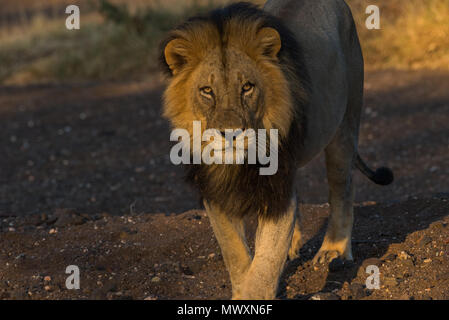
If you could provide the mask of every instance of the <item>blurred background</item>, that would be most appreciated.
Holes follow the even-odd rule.
[[[143,78],[155,70],[155,59],[158,43],[165,32],[188,16],[232,1],[220,0],[97,0],[70,1],[66,0],[46,0],[42,1],[24,0],[16,1],[2,0],[0,11],[0,84],[23,84],[43,82],[125,79]],[[381,11],[381,30],[369,30],[365,28],[365,8],[374,2],[363,0],[348,0],[358,25],[366,62],[368,68],[430,69],[449,68],[449,0],[375,1]],[[65,8],[70,4],[76,4],[80,7],[82,28],[78,31],[71,31],[64,28]],[[252,1],[260,4],[265,1]]]
[[[168,30],[187,17],[231,1],[195,0],[79,0],[0,0],[0,215],[21,215],[51,211],[57,208],[72,208],[85,213],[108,212],[114,214],[145,212],[179,213],[198,206],[196,194],[181,181],[183,171],[169,163],[169,125],[160,116],[160,99],[163,85],[157,70],[158,44]],[[381,13],[381,30],[367,30],[365,8],[373,1],[348,0],[357,24],[366,62],[365,109],[360,141],[361,154],[373,165],[388,165],[394,168],[398,181],[391,187],[379,188],[357,174],[357,201],[375,201],[392,202],[418,194],[449,191],[447,179],[449,104],[449,0],[394,0],[376,1]],[[298,174],[302,182],[301,198],[303,202],[322,203],[327,199],[323,159],[319,158]],[[81,12],[81,30],[66,30],[65,25],[65,7],[70,4],[78,5]]]

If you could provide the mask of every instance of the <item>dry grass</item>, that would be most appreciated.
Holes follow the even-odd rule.
[[[65,29],[63,12],[57,19],[37,14],[26,24],[20,23],[8,27],[0,26],[0,83],[19,84],[34,82],[95,80],[100,79],[121,79],[140,78],[156,70],[156,48],[162,36],[171,26],[196,11],[233,1],[229,0],[134,0],[130,1],[118,0],[110,0],[114,3],[126,3],[132,15],[141,15],[151,9],[151,19],[145,20],[145,32],[135,32],[126,24],[105,21],[97,12],[86,5],[82,6],[81,31],[70,31]],[[368,30],[365,26],[365,8],[373,2],[366,0],[347,0],[353,11],[358,27],[366,63],[368,69],[394,68],[405,69],[427,68],[434,69],[449,69],[449,0],[386,0],[379,4],[381,11],[381,30]],[[61,8],[68,0],[33,1],[29,0],[17,1],[5,0],[3,10],[0,10],[0,16],[6,12],[25,10],[25,3],[31,9],[38,2],[37,10],[51,6]],[[263,0],[254,0],[262,4]],[[83,0],[87,4],[91,0]]]
[[[123,26],[99,23],[96,18],[86,19],[79,31],[70,31],[60,27],[65,24],[63,20],[45,21],[36,18],[30,25],[34,30],[22,36],[15,35],[12,39],[4,40],[0,52],[0,81],[7,84],[18,84],[32,82],[62,81],[67,80],[73,81],[91,79],[113,79],[125,75],[136,67],[131,65],[130,60],[137,64],[142,61],[140,66],[142,72],[148,71],[150,57],[149,48],[155,45],[129,33]]]
[[[372,4],[372,1],[360,0],[347,0],[353,10],[357,24],[365,57],[365,61],[368,69],[382,69],[386,68],[407,69],[449,69],[449,0],[407,0],[392,0],[384,1],[379,5],[381,12],[381,30],[368,30],[365,26],[365,20],[367,16],[364,12],[367,5]]]
[[[7,84],[23,84],[33,82],[66,81],[135,79],[144,77],[157,69],[156,57],[158,45],[164,34],[174,25],[180,22],[193,13],[211,8],[217,1],[206,0],[175,6],[178,10],[170,10],[162,8],[141,10],[136,5],[132,11],[132,17],[144,17],[144,31],[137,30],[126,21],[113,21],[102,16],[97,12],[86,14],[82,13],[80,30],[66,30],[65,25],[65,18],[49,19],[37,14],[26,26],[20,25],[0,32],[0,83]]]

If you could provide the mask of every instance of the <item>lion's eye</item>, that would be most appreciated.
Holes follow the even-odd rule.
[[[243,93],[247,93],[251,92],[254,87],[254,85],[249,82],[248,82],[244,84],[242,88]]]
[[[211,96],[213,92],[212,88],[207,86],[205,87],[200,88],[200,92],[204,95]]]

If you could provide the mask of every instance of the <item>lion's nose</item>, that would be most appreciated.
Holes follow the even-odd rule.
[[[233,139],[235,139],[239,136],[245,132],[245,128],[241,128],[237,129],[229,129],[232,130],[233,134]],[[226,136],[226,130],[220,130],[220,133],[224,139]]]

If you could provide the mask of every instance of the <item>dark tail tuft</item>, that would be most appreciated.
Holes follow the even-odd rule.
[[[394,180],[394,176],[392,171],[390,168],[384,167],[379,168],[375,171],[374,171],[367,166],[358,154],[356,160],[355,164],[358,169],[373,182],[380,185],[387,185],[391,184]]]
[[[375,171],[373,180],[376,184],[383,185],[387,185],[391,184],[394,180],[394,176],[392,171],[390,168],[384,167],[380,167]]]

